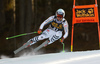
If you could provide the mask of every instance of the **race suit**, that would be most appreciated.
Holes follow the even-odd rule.
[[[43,22],[40,26],[39,29],[43,29],[44,26],[48,24],[50,24],[48,28],[45,30],[44,30],[42,34],[31,39],[32,43],[30,45],[34,44],[35,43],[40,40],[47,39],[48,38],[49,39],[49,43],[47,44],[50,44],[54,42],[62,37],[62,33],[64,29],[64,33],[63,38],[65,39],[68,35],[68,24],[66,20],[65,19],[64,17],[61,21],[58,21],[56,17],[57,16],[51,16]]]

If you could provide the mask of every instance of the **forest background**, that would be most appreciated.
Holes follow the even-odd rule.
[[[14,50],[18,48],[24,44],[27,41],[31,38],[38,35],[39,34],[34,34],[20,37],[12,39],[6,40],[6,37],[12,36],[20,34],[33,32],[38,30],[39,27],[41,23],[49,17],[53,15],[55,15],[56,10],[60,8],[64,9],[66,13],[65,18],[68,22],[69,26],[69,35],[64,41],[65,45],[65,49],[69,51],[70,51],[71,41],[71,36],[72,20],[72,16],[73,0],[0,0],[0,55],[12,55]],[[97,24],[95,23],[84,23],[82,24],[75,24],[74,37],[74,51],[82,51],[91,50],[95,50],[99,49],[98,37]],[[43,49],[45,53],[53,53],[58,52],[62,50],[62,44],[58,41],[56,41],[56,42],[44,48]],[[76,0],[76,5],[85,5],[94,4],[95,2],[95,0]],[[30,47],[33,48],[34,48],[42,43],[45,40],[41,41],[40,41],[33,46]],[[100,0],[98,0],[98,13],[100,10]],[[45,26],[44,29],[45,30],[48,26]],[[100,17],[100,12],[99,15]]]

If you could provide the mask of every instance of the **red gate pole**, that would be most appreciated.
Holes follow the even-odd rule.
[[[72,25],[72,29],[71,40],[71,53],[73,50],[73,36],[74,26],[74,22],[73,24],[75,17],[74,15],[76,14],[73,14]],[[74,9],[75,5],[75,0],[74,0],[73,7],[73,13],[75,13]]]
[[[97,4],[97,0],[95,0],[95,4]]]
[[[100,47],[100,31],[99,20],[98,14],[98,10],[97,6],[98,8],[97,1],[98,0],[95,0],[96,7],[97,13],[97,18],[98,24],[97,22],[98,28],[98,34],[99,38],[98,36],[99,40],[99,49]]]
[[[74,25],[72,25],[72,29],[71,40],[71,53],[73,50],[73,37]]]
[[[99,21],[97,24],[98,26],[98,30],[99,42],[99,49],[100,47],[100,30]]]

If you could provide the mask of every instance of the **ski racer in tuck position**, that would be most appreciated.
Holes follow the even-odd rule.
[[[64,16],[65,18],[65,11],[63,9],[59,9],[55,12],[57,13],[53,16],[51,16],[42,23],[39,28],[38,33],[39,34],[40,34],[42,35],[36,36],[28,41],[32,41],[30,42],[32,43],[27,46],[28,47],[34,44],[38,41],[45,39],[49,38],[48,39],[48,44],[44,45],[45,46],[50,44],[61,38],[60,42],[63,42],[64,40],[68,35],[68,25],[67,20],[65,20]],[[45,30],[42,32],[42,30],[45,25],[49,24],[50,23],[49,27]],[[62,33],[64,29],[64,34],[62,37]],[[42,33],[43,34],[41,34],[41,33]]]

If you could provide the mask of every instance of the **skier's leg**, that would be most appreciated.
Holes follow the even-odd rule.
[[[36,43],[38,41],[48,38],[48,34],[49,35],[47,30],[49,29],[44,30],[46,31],[42,31],[44,32],[40,35],[33,38],[29,40],[29,41],[33,42],[29,45],[32,45]]]
[[[63,32],[60,31],[56,32],[56,34],[51,36],[50,38],[49,36],[49,40],[50,42],[48,44],[48,45],[54,42],[62,37],[62,33]]]
[[[40,35],[35,37],[31,39],[32,43],[29,45],[32,45],[36,43],[36,42],[47,38],[49,38],[42,34]]]

